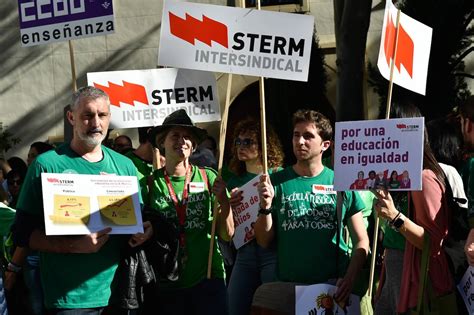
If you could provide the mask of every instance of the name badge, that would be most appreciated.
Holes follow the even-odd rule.
[[[336,191],[334,191],[333,186],[334,185],[329,185],[313,184],[312,186],[312,190],[313,194],[317,194],[332,195],[336,194]]]
[[[190,182],[189,185],[189,192],[192,193],[197,193],[204,192],[205,188],[205,183],[201,182]]]

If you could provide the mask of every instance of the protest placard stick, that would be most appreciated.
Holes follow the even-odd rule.
[[[261,134],[262,152],[262,160],[263,168],[262,170],[265,175],[268,172],[267,153],[266,128],[266,124],[265,103],[265,94],[264,77],[259,77],[260,111]],[[261,4],[260,0],[257,0],[257,10],[261,10]]]
[[[68,43],[69,43],[69,47],[70,59],[71,66],[72,84],[72,89],[74,93],[77,89],[76,70],[75,65],[74,54],[73,45],[71,40],[69,40]]]
[[[390,119],[390,114],[391,102],[393,86],[393,79],[394,67],[397,53],[399,32],[399,23],[401,10],[399,8],[397,11],[397,16],[395,26],[395,37],[394,50],[392,55],[394,59],[391,59],[390,68],[390,76],[388,92],[386,108],[386,119]],[[378,229],[379,231],[380,220],[378,216],[376,216],[372,249],[371,265],[370,272],[369,281],[368,296],[372,297],[373,284],[374,278],[375,267],[376,255],[376,251],[378,240]]]
[[[219,148],[218,172],[218,176],[221,176],[222,172],[223,160],[225,145],[226,132],[227,126],[228,114],[228,110],[230,105],[230,101],[232,82],[232,74],[228,74],[226,97],[224,109],[221,121],[220,129]],[[210,247],[209,250],[208,261],[207,278],[210,279],[211,278],[212,266],[213,251],[215,240],[216,220],[219,210],[217,199],[216,199],[214,204],[213,211],[213,219],[211,229]]]
[[[153,156],[152,154],[153,160],[153,169],[156,170],[161,168],[161,157],[160,150],[157,148],[154,147],[152,148],[153,152]]]
[[[264,78],[260,77],[259,81],[260,97],[260,106],[261,128],[261,132],[262,154],[262,158],[263,170],[262,170],[264,174],[268,172],[267,153],[266,129],[266,125],[265,104],[265,95]]]

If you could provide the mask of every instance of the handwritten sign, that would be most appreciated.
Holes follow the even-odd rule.
[[[375,188],[387,188],[391,190],[421,190],[422,186],[421,179],[423,152],[424,130],[424,117],[417,118],[393,119],[344,122],[337,122],[335,132],[335,147],[334,170],[335,174],[334,187],[336,191],[353,190],[361,190]]]
[[[303,286],[295,286],[295,314],[321,315],[330,314],[360,315],[360,300],[358,296],[351,294],[346,304],[344,305],[340,305],[335,301],[334,297],[337,287],[329,284],[313,284],[315,285]]]
[[[45,227],[47,235],[81,235],[96,232],[107,227],[112,227],[111,234],[132,234],[143,231],[143,227],[139,201],[137,177],[131,176],[93,175],[65,174],[41,173],[42,183]]]
[[[241,247],[250,241],[255,238],[254,231],[254,224],[257,218],[259,207],[259,195],[256,187],[260,180],[260,176],[256,176],[256,177],[238,189],[242,192],[243,199],[239,206],[232,209],[234,218],[235,232],[233,239],[234,244],[237,249]]]

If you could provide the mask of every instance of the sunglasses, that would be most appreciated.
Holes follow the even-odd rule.
[[[18,185],[18,186],[22,184],[22,180],[7,180],[7,184],[11,186]]]
[[[247,138],[242,139],[240,138],[236,138],[234,142],[234,145],[237,146],[248,147],[256,143],[255,142],[253,139]]]

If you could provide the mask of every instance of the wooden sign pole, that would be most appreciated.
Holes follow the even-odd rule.
[[[386,110],[386,119],[390,119],[391,100],[392,96],[394,67],[395,63],[398,45],[399,29],[400,9],[397,12],[396,24],[396,28],[394,48],[393,55],[392,53],[393,58],[390,65],[390,76],[388,92]],[[371,264],[369,280],[368,296],[372,297],[373,286],[375,269],[376,253],[378,240],[378,233],[380,222],[378,215],[376,218],[374,232],[372,250]]]

